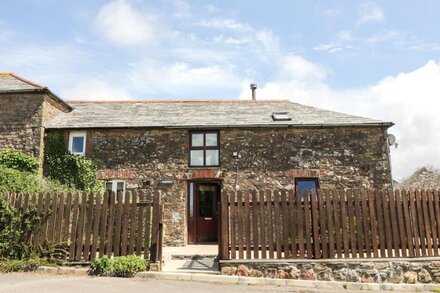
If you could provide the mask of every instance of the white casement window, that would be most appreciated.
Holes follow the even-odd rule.
[[[125,196],[125,188],[126,186],[125,181],[121,180],[114,180],[110,181],[107,181],[106,184],[106,191],[110,193],[113,192],[115,192],[116,197],[117,195],[120,191],[123,195],[124,198]]]
[[[70,132],[69,139],[69,149],[70,153],[83,156],[85,155],[86,145],[86,132],[84,131],[77,131],[73,132]]]

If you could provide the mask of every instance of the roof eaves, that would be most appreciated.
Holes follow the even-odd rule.
[[[115,129],[138,128],[151,128],[182,129],[201,129],[224,128],[293,128],[315,128],[338,127],[390,127],[395,124],[391,122],[370,122],[368,123],[329,123],[311,124],[313,123],[305,124],[293,124],[283,123],[261,124],[218,124],[198,125],[194,124],[182,125],[154,125],[144,126],[140,125],[122,126],[102,126],[94,126],[90,125],[76,126],[49,125],[45,128],[50,129]]]

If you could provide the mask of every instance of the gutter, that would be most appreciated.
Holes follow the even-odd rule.
[[[32,89],[12,90],[0,90],[0,94],[5,93],[30,93],[34,92],[41,93],[46,93],[51,96],[58,102],[62,104],[64,106],[70,111],[74,110],[73,109],[70,105],[65,102],[59,97],[46,87],[39,89]]]
[[[140,125],[138,126],[89,126],[78,127],[48,126],[45,128],[48,129],[58,130],[65,129],[126,129],[130,128],[155,129],[217,129],[240,128],[318,128],[341,127],[384,127],[389,128],[395,124],[391,122],[382,122],[380,123],[344,123],[322,124],[255,124],[233,125],[190,125],[168,126],[153,126],[155,125],[145,126]]]

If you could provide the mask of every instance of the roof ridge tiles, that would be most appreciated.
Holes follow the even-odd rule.
[[[16,73],[8,72],[3,72],[5,73],[0,73],[0,76],[11,76],[23,82],[33,86],[37,87],[41,89],[44,89],[48,87],[46,87],[29,80],[15,74]]]
[[[267,99],[263,99],[255,101],[253,100],[242,100],[238,99],[234,100],[230,100],[224,99],[225,100],[215,99],[211,100],[207,99],[184,99],[182,100],[66,100],[67,103],[80,104],[80,103],[89,104],[107,104],[116,103],[114,104],[121,103],[194,103],[201,102],[206,103],[227,102],[225,103],[232,102],[230,103],[239,102],[247,102],[251,103],[266,102],[290,102],[286,99],[279,99],[275,100]]]

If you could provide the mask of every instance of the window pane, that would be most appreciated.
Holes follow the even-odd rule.
[[[84,137],[82,136],[72,137],[72,153],[84,153]]]
[[[191,150],[190,157],[190,165],[193,166],[202,166],[203,164],[203,150]]]
[[[192,146],[198,147],[199,146],[203,146],[203,134],[192,134]]]
[[[299,191],[301,194],[302,198],[304,198],[304,192],[310,192],[317,189],[317,181],[313,179],[301,179],[296,181],[296,187]]]
[[[214,216],[215,212],[216,201],[215,194],[216,194],[214,186],[207,186],[204,189],[205,186],[200,186],[199,193],[199,217],[207,217],[211,218]]]
[[[124,182],[120,181],[121,182],[117,182],[117,192],[123,192],[124,190]]]
[[[219,157],[218,159],[219,150],[206,150],[206,165],[209,166],[215,166],[219,165]]]
[[[217,133],[207,133],[206,136],[206,146],[216,146],[218,145],[217,140]]]
[[[109,195],[112,191],[112,182],[106,182],[106,186],[105,189],[108,193],[109,191]]]
[[[189,209],[190,217],[193,217],[194,215],[194,183],[191,182],[189,186],[189,196],[190,194],[189,203]]]

